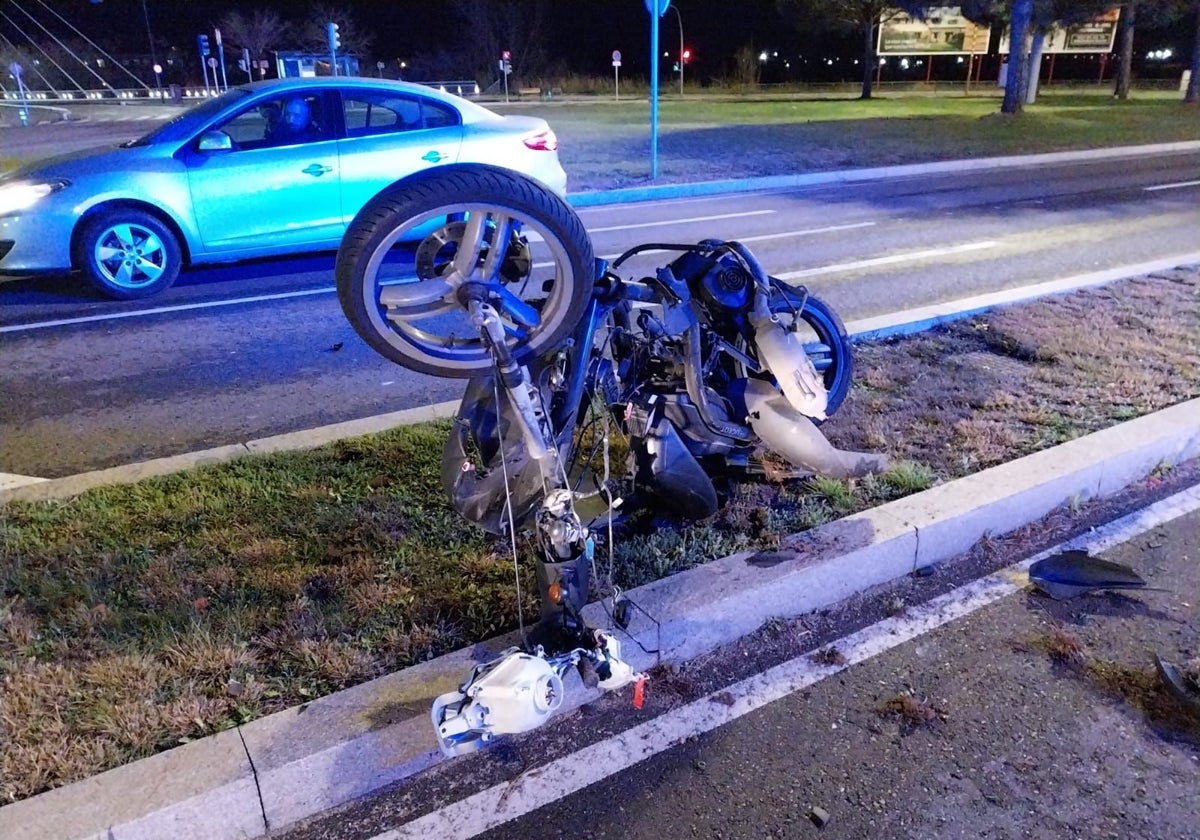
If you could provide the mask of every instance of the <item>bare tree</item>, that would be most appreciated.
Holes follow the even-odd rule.
[[[1041,45],[1050,28],[1057,26],[1073,26],[1095,18],[1116,5],[1120,0],[963,0],[962,11],[966,18],[980,24],[1008,26],[1010,47],[1004,99],[1001,108],[1002,114],[1019,112],[1033,90],[1041,59]]]
[[[257,9],[247,17],[238,11],[230,11],[219,20],[218,24],[224,39],[239,49],[244,49],[248,51],[252,60],[257,60],[267,55],[272,48],[277,48],[287,43],[292,36],[292,26],[281,19],[277,13],[272,10]]]
[[[1187,14],[1193,0],[1126,0],[1120,4],[1121,16],[1117,52],[1117,70],[1115,78],[1114,95],[1120,100],[1127,100],[1132,80],[1132,62],[1136,25],[1160,26],[1171,22]]]
[[[758,84],[760,77],[760,63],[757,56],[757,52],[752,44],[746,44],[736,50],[733,59],[733,81],[738,85],[753,86]]]
[[[301,25],[296,37],[302,47],[316,53],[324,53],[328,51],[327,23],[338,23],[341,51],[349,54],[364,56],[368,54],[374,40],[373,34],[360,24],[348,8],[334,4],[320,2],[311,4],[305,14],[305,23]]]
[[[462,30],[467,41],[461,48],[475,74],[498,73],[498,61],[505,50],[511,53],[511,63],[515,73],[528,77],[542,75],[548,64],[544,43],[544,35],[549,9],[548,0],[458,0],[454,7],[464,23]]]
[[[1200,103],[1200,0],[1193,0],[1191,10],[1195,20],[1195,25],[1190,67],[1190,79],[1186,89],[1184,101],[1190,104]]]

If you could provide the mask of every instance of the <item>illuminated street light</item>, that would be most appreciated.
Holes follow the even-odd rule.
[[[684,38],[681,14],[676,4],[668,7],[668,11],[675,11],[679,27],[679,41],[680,45],[679,56],[679,80],[681,97],[683,96],[684,74],[684,66],[687,56],[684,47]]]
[[[156,86],[161,89],[160,66],[157,60],[149,18],[146,0],[142,0],[143,11],[152,62],[155,68],[156,76]]]

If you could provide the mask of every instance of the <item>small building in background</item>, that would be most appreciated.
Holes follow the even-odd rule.
[[[295,51],[276,51],[276,71],[279,78],[302,78],[332,75],[330,55]],[[337,66],[337,75],[350,76],[360,76],[358,59],[351,55],[338,54],[336,58]]]

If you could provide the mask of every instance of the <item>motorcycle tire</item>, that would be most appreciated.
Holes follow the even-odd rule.
[[[357,333],[375,350],[393,362],[422,373],[451,378],[467,378],[491,372],[494,360],[455,294],[456,285],[442,278],[458,276],[485,287],[504,324],[508,346],[518,363],[526,364],[558,346],[572,331],[586,312],[595,280],[593,247],[580,219],[563,199],[540,183],[520,173],[488,165],[456,164],[427,169],[384,190],[364,206],[350,225],[337,254],[335,270],[339,303]],[[468,256],[461,250],[466,241],[473,242]]]

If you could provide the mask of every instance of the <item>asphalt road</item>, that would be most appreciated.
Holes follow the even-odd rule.
[[[221,445],[456,398],[462,384],[408,372],[377,357],[358,339],[341,313],[332,291],[332,254],[189,271],[169,292],[147,303],[119,303],[98,299],[73,278],[27,278],[0,284],[0,335],[6,361],[0,370],[0,472],[52,477]],[[872,183],[587,208],[580,211],[599,255],[615,255],[632,245],[649,241],[686,242],[715,237],[747,241],[770,272],[806,283],[848,320],[1193,251],[1200,223],[1199,153],[995,172],[921,177]],[[654,269],[650,257],[630,267],[636,273]]]

